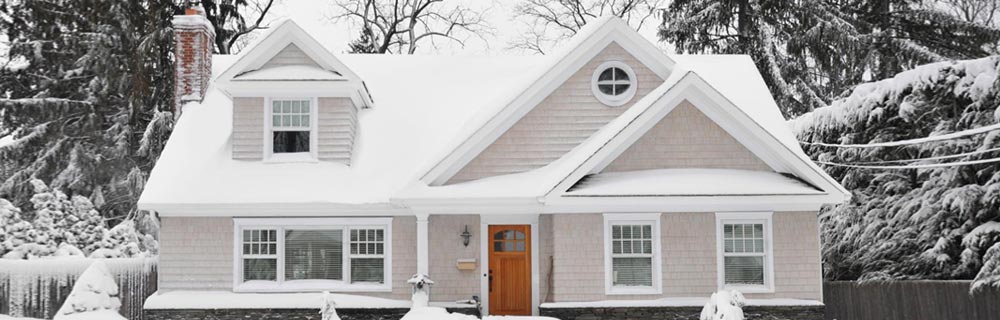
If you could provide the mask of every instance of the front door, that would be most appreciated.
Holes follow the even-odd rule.
[[[489,225],[490,238],[489,255],[489,314],[494,315],[531,315],[531,280],[530,225]]]

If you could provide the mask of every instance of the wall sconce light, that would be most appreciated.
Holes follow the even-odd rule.
[[[466,248],[470,244],[470,240],[472,235],[469,231],[468,229],[468,225],[465,225],[465,229],[461,235],[460,235],[463,239],[463,244]]]

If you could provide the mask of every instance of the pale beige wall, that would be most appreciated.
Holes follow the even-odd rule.
[[[455,175],[448,183],[453,183],[472,180],[492,176],[526,171],[543,166],[563,155],[627,109],[633,104],[661,84],[663,80],[616,43],[612,43],[573,75],[538,105],[515,124]],[[636,74],[638,85],[636,94],[629,103],[618,107],[609,107],[596,100],[591,91],[591,78],[594,71],[600,64],[607,61],[621,61],[629,65]]]
[[[319,67],[316,63],[303,52],[300,48],[293,44],[290,44],[280,51],[260,68],[265,69],[275,67],[293,65],[302,65]]]
[[[357,109],[349,98],[318,98],[318,155],[320,160],[341,162],[349,165],[357,130]]]
[[[553,266],[552,261],[554,252],[553,245],[553,230],[552,215],[541,215],[538,222],[539,232],[539,239],[534,241],[539,241],[538,245],[539,249],[540,297],[539,301],[544,302],[552,302],[552,282]]]
[[[160,231],[160,247],[158,272],[159,290],[163,291],[180,290],[231,290],[233,278],[233,223],[231,218],[196,218],[162,217]]]
[[[480,253],[480,221],[478,215],[431,215],[428,222],[429,234],[429,275],[435,282],[432,293],[432,300],[437,301],[445,301],[468,300],[474,295],[480,295],[480,283],[479,270],[463,271],[457,269],[457,259],[476,259],[477,266],[481,264]],[[465,226],[469,226],[469,231],[472,236],[468,246],[464,246],[460,234],[465,230]]]
[[[162,217],[160,230],[159,287],[161,291],[186,290],[232,290],[233,272],[233,220],[228,217],[215,218],[199,217]],[[358,293],[353,294],[399,299],[409,299],[411,294],[411,286],[405,282],[416,272],[416,218],[411,216],[393,217],[392,236],[392,292]]]
[[[639,299],[652,299],[668,297],[707,297],[717,289],[717,258],[715,213],[666,213],[661,216],[661,235],[663,287],[663,295],[605,295],[604,281],[603,218],[601,214],[552,215],[552,236],[554,264],[553,284],[554,288],[552,297],[555,302]],[[750,298],[789,298],[822,300],[822,280],[818,231],[818,220],[815,212],[776,212],[773,217],[775,280],[775,294],[746,294]]]
[[[233,98],[233,114],[232,155],[233,159],[242,160],[260,160],[263,158],[264,128],[264,98]]]
[[[661,120],[608,166],[603,172],[614,172],[640,170],[674,168],[715,168],[772,171],[769,166],[757,157],[732,136],[688,101],[684,101]]]

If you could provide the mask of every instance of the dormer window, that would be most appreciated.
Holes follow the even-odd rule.
[[[315,150],[314,144],[315,140],[315,113],[316,107],[313,99],[271,99],[268,110],[270,123],[270,130],[268,140],[272,160],[314,160],[313,154]]]
[[[599,101],[606,105],[613,107],[621,106],[630,101],[636,92],[637,87],[636,77],[632,69],[625,63],[618,61],[609,61],[600,65],[594,72],[592,78],[592,92]]]

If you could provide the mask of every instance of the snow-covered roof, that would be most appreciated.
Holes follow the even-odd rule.
[[[601,173],[588,175],[566,192],[565,196],[587,196],[596,197],[607,196],[616,197],[639,196],[694,196],[717,195],[793,195],[822,194],[823,192],[793,177],[774,172],[726,169],[657,169],[634,171]]]
[[[831,193],[843,189],[810,161],[798,145],[752,61],[746,56],[720,55],[666,55],[646,52],[648,46],[635,44],[637,36],[612,19],[602,19],[596,24],[610,30],[600,34],[596,25],[570,42],[573,49],[553,56],[476,56],[362,55],[345,54],[323,58],[351,73],[351,79],[362,79],[378,107],[359,110],[357,135],[350,166],[335,162],[280,163],[232,160],[231,144],[233,109],[231,99],[213,83],[203,102],[186,105],[139,201],[139,208],[184,215],[213,205],[246,216],[248,208],[272,208],[293,214],[322,205],[326,210],[337,208],[339,213],[384,211],[427,201],[493,199],[541,200],[563,185],[562,192],[599,166],[599,154],[609,152],[608,144],[626,145],[623,135],[642,133],[640,127],[659,120],[653,114],[666,110],[667,101],[690,98],[690,88],[700,85],[714,90],[729,107],[721,112],[734,113],[754,127],[751,135],[780,144],[781,153],[796,162],[792,171],[812,185],[819,185]],[[564,156],[541,168],[525,172],[449,185],[428,184],[424,178],[471,139],[483,131],[477,128],[517,114],[509,112],[524,92],[534,90],[553,68],[572,68],[558,62],[583,49],[600,50],[612,37],[648,61],[659,61],[655,67],[663,74],[666,81]],[[240,56],[214,56],[212,73],[233,81],[234,65],[253,65],[247,59],[265,60],[266,56],[252,53]],[[295,41],[308,48],[313,43],[298,36]],[[300,30],[293,24],[283,28],[294,34]],[[286,45],[268,37],[261,41]],[[584,41],[579,38],[596,37],[602,41]],[[288,75],[282,71],[270,77]],[[590,58],[572,57],[582,61]]]
[[[370,204],[385,205],[396,191],[417,178],[418,171],[440,151],[442,141],[450,140],[467,121],[518,84],[524,82],[525,74],[544,58],[536,56],[478,57],[436,56],[347,55],[337,57],[364,79],[379,108],[359,110],[359,132],[350,166],[329,162],[303,163],[273,163],[233,160],[231,154],[232,106],[231,99],[214,87],[209,89],[204,102],[187,105],[149,179],[139,202],[140,207],[153,209],[165,204],[283,204],[293,203]],[[213,62],[214,71],[225,70],[233,61],[233,56],[215,56]]]

